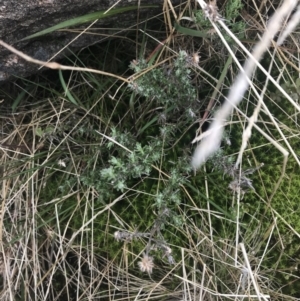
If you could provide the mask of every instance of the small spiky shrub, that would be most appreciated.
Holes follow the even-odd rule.
[[[241,164],[236,164],[246,120],[257,108],[257,96],[250,90],[240,107],[233,110],[218,152],[197,172],[191,168],[191,141],[206,130],[216,112],[226,100],[228,89],[239,70],[228,57],[225,45],[214,31],[208,18],[215,22],[225,19],[232,32],[250,48],[253,43],[253,24],[243,21],[241,9],[253,16],[253,8],[245,1],[225,1],[216,11],[216,2],[203,12],[188,2],[186,6],[177,8],[181,18],[181,32],[167,37],[165,28],[146,29],[147,35],[138,31],[138,35],[112,38],[108,43],[92,47],[81,53],[82,57],[69,58],[68,63],[82,66],[93,65],[99,69],[120,74],[128,79],[129,85],[105,76],[79,72],[60,73],[59,84],[53,86],[38,77],[18,82],[34,97],[26,99],[23,92],[5,94],[5,103],[13,103],[13,114],[6,111],[2,123],[1,145],[5,150],[2,155],[3,186],[1,272],[3,276],[2,299],[55,300],[151,299],[160,300],[169,297],[188,300],[258,299],[291,300],[297,296],[298,235],[299,231],[297,193],[299,184],[298,165],[289,158],[285,171],[283,154],[259,133],[253,131]],[[298,147],[297,111],[270,85],[264,95],[271,113],[278,119],[280,127],[294,150]],[[299,85],[294,71],[288,68],[282,71],[279,65],[270,72],[293,98],[297,99]],[[260,111],[258,123],[275,141],[282,144],[282,138],[265,109]],[[258,72],[252,79],[254,86],[263,89],[266,78]],[[221,33],[231,47],[235,47],[232,38],[222,28]],[[188,36],[195,28],[199,31],[194,39]],[[242,63],[245,57],[237,52],[235,58]],[[266,56],[264,62],[265,68],[273,59]],[[282,183],[273,195],[278,179]],[[172,17],[167,10],[165,15],[171,23]],[[106,60],[99,59],[99,53],[105,54]],[[279,78],[283,72],[290,80]],[[157,39],[163,42],[156,46]]]

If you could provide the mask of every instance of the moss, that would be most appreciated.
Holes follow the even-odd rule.
[[[300,225],[299,220],[300,208],[298,199],[298,195],[300,190],[300,170],[296,161],[290,155],[288,160],[284,176],[279,188],[271,200],[269,198],[274,192],[275,186],[282,174],[283,160],[284,158],[282,154],[275,146],[271,144],[259,133],[254,129],[248,146],[248,150],[244,153],[244,159],[243,168],[249,168],[249,161],[252,167],[264,162],[264,166],[251,176],[255,190],[245,194],[240,207],[240,223],[248,228],[241,227],[241,236],[244,237],[250,233],[259,230],[256,243],[250,247],[263,250],[266,245],[268,237],[264,237],[277,215],[271,208],[280,214],[281,218],[277,217],[276,228],[272,235],[272,238],[268,247],[268,253],[264,259],[264,265],[277,270],[276,275],[277,282],[286,283],[286,275],[284,271],[288,271],[290,275],[296,275],[297,271],[293,267],[298,265],[299,242],[296,233],[300,233]],[[297,123],[293,120],[294,108],[290,105],[288,101],[282,97],[275,103],[268,103],[268,107],[274,117],[280,122],[282,131],[287,138],[293,150],[297,151],[299,147],[298,135],[292,137],[291,133],[297,133],[298,129]],[[220,177],[214,177],[215,185],[211,185],[209,188],[210,199],[217,201],[220,206],[230,211],[234,217],[236,214],[235,206],[231,208],[230,191],[220,191],[218,187],[226,187],[226,182],[228,179]],[[234,140],[233,146],[222,149],[225,155],[230,155],[239,150],[238,146],[241,145],[241,128],[237,125],[231,125],[231,136]],[[230,229],[235,233],[235,224],[221,222],[213,219],[215,229],[217,229],[219,235],[226,237],[230,237]],[[268,134],[286,148],[276,128],[270,123],[266,124]],[[283,290],[287,292],[295,290],[295,284],[291,283]],[[280,254],[280,261],[274,261]],[[286,223],[290,225],[294,230],[290,230]],[[264,122],[268,122],[266,116],[264,116]],[[247,109],[251,111],[248,102]],[[238,120],[234,118],[233,121]]]

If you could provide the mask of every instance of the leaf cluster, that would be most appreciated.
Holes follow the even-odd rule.
[[[223,15],[227,23],[229,23],[231,31],[235,34],[238,39],[242,39],[245,38],[246,23],[242,20],[237,19],[239,18],[243,5],[242,0],[230,0],[226,2],[225,9],[221,11],[221,15]],[[201,29],[205,31],[209,31],[212,27],[209,20],[206,19],[203,10],[197,10],[195,14],[195,18],[197,25],[201,27]],[[225,30],[221,29],[220,30],[225,40],[229,43],[233,43],[232,38],[227,34]],[[217,35],[212,35],[211,38],[215,44],[218,42],[219,38]]]
[[[180,51],[178,56],[173,63],[174,64],[168,65],[164,64],[160,66],[154,67],[143,59],[138,61],[131,62],[130,67],[134,71],[136,76],[132,83],[128,86],[138,94],[150,100],[155,100],[158,105],[164,106],[166,112],[169,108],[171,111],[183,109],[187,112],[197,100],[197,95],[195,87],[191,84],[191,73],[192,75],[191,67],[192,67],[190,58],[185,51]]]

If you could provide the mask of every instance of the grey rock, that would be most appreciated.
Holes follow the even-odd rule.
[[[60,50],[78,36],[80,28],[84,30],[91,22],[76,26],[77,32],[65,31],[56,31],[46,35],[32,39],[22,41],[25,37],[65,21],[93,12],[107,10],[118,1],[100,0],[66,0],[62,1],[54,0],[0,0],[0,39],[21,51],[37,59],[46,61],[55,56],[54,61],[67,54],[69,50],[75,51],[100,42],[105,39],[103,36],[86,34],[82,35],[71,43],[68,48],[58,54]],[[109,28],[127,28],[136,24],[138,13],[140,21],[156,14],[162,12],[162,1],[154,0],[141,1],[141,6],[152,5],[157,5],[157,8],[152,8],[138,9],[99,20],[94,27],[100,28],[97,33],[106,34],[117,33]],[[24,77],[35,73],[39,70],[40,66],[27,62],[0,46],[0,82],[6,81],[12,79],[14,75]],[[116,4],[116,8],[128,6],[136,6],[138,1],[123,0]]]

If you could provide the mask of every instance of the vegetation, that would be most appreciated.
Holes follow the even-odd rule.
[[[174,300],[296,300],[299,296],[299,237],[300,232],[298,194],[300,187],[298,151],[299,145],[298,106],[300,82],[295,55],[299,34],[296,29],[279,49],[271,46],[261,62],[268,75],[259,69],[251,77],[251,85],[240,104],[231,111],[218,150],[196,171],[191,164],[196,144],[207,135],[218,111],[228,100],[228,96],[247,56],[241,45],[251,50],[263,33],[268,10],[280,6],[277,1],[267,2],[263,8],[241,0],[228,0],[218,4],[218,12],[213,2],[204,10],[188,1],[177,7],[168,7],[159,22],[148,21],[136,26],[143,30],[116,32],[104,43],[92,46],[64,60],[65,65],[84,68],[88,66],[116,75],[120,78],[84,71],[48,71],[30,78],[17,79],[10,87],[0,91],[0,99],[4,99],[1,110],[1,176],[2,180],[1,227],[1,300]],[[237,41],[218,23],[224,19]],[[251,116],[256,116],[251,135],[244,137],[252,123]],[[32,37],[36,38],[56,29],[51,28]],[[280,93],[282,88],[296,104]]]

